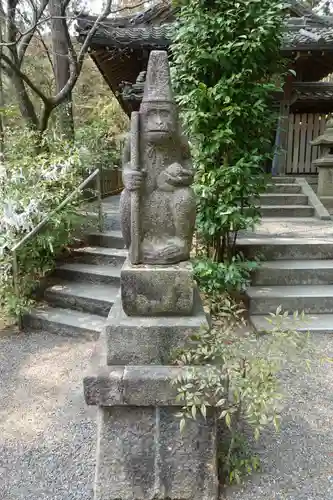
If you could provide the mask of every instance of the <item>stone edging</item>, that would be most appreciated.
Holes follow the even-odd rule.
[[[306,180],[305,178],[300,178],[296,177],[295,182],[301,186],[303,194],[307,196],[310,204],[314,209],[316,217],[322,220],[331,220],[331,216],[320,200],[315,192]]]

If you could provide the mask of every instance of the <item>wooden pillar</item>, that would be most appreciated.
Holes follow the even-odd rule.
[[[292,99],[292,84],[295,78],[290,74],[288,74],[283,89],[284,93],[280,105],[279,119],[278,126],[278,145],[280,152],[277,156],[278,160],[275,169],[277,175],[284,175],[286,170],[287,157],[288,143],[288,138],[289,118],[290,106]]]

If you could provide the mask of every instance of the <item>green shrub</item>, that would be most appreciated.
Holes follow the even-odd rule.
[[[128,119],[121,109],[118,103],[113,99],[98,99],[94,108],[87,116],[86,122],[80,125],[76,130],[75,136],[76,144],[84,149],[87,153],[91,164],[93,168],[100,167],[105,169],[115,167],[113,168],[121,167],[121,145],[124,134],[128,129]]]
[[[185,427],[187,419],[205,418],[213,406],[217,412],[217,418],[223,431],[219,444],[221,481],[229,483],[240,482],[242,477],[258,469],[260,464],[258,457],[254,455],[249,444],[247,429],[252,429],[254,438],[258,439],[262,430],[268,425],[272,425],[278,430],[283,392],[280,386],[279,374],[282,368],[291,363],[300,369],[308,366],[315,351],[306,334],[296,331],[296,326],[301,322],[305,322],[304,315],[294,314],[293,322],[286,320],[287,314],[282,314],[280,309],[268,319],[273,327],[264,335],[259,335],[255,332],[251,333],[247,330],[243,319],[244,309],[230,298],[220,296],[219,302],[214,304],[213,328],[206,330],[191,338],[191,345],[175,353],[175,363],[187,368],[174,382],[177,388],[179,401],[183,402],[183,406],[179,414],[181,430]]]
[[[239,254],[232,257],[230,261],[222,262],[217,262],[212,259],[204,258],[194,260],[194,272],[195,278],[201,290],[205,293],[215,297],[224,292],[244,292],[249,286],[251,279],[251,273],[258,268],[258,263],[255,261],[249,261],[245,259]]]
[[[55,259],[61,250],[72,242],[74,233],[83,220],[78,213],[79,197],[68,204],[58,213],[52,215],[49,223],[41,232],[18,251],[19,270],[18,291],[13,288],[12,248],[41,221],[61,204],[60,203],[88,176],[89,165],[83,162],[80,149],[59,139],[47,137],[41,145],[38,137],[32,131],[25,129],[13,128],[6,132],[6,155],[0,166],[0,301],[1,315],[16,315],[30,305],[30,295],[38,280],[53,268]]]
[[[189,0],[181,3],[180,13],[173,34],[173,74],[177,98],[181,108],[184,124],[192,144],[192,150],[196,171],[195,189],[198,201],[197,231],[200,237],[213,251],[213,260],[230,262],[236,254],[236,238],[239,231],[251,229],[259,219],[258,198],[265,186],[266,177],[264,171],[265,162],[272,154],[271,140],[276,120],[271,108],[270,92],[277,87],[270,81],[282,72],[280,56],[283,24],[283,7],[279,0],[213,0],[209,2],[201,0]]]

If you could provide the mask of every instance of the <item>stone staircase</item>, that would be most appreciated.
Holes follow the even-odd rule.
[[[305,312],[309,320],[306,324],[298,326],[301,331],[333,332],[333,242],[328,242],[308,239],[272,238],[257,238],[257,239],[241,238],[239,242],[239,247],[249,258],[261,255],[264,259],[260,267],[254,274],[251,287],[247,291],[249,306],[250,320],[254,327],[260,331],[269,328],[269,324],[266,319],[270,313],[275,313],[280,305],[283,311],[289,311],[292,315],[293,311]]]
[[[263,221],[297,221],[307,229],[316,220],[318,224],[325,224],[332,229],[330,237],[322,236],[299,237],[292,235],[286,237],[278,234],[248,233],[238,239],[238,248],[250,258],[261,256],[262,264],[254,274],[252,284],[248,291],[250,321],[260,331],[269,327],[266,319],[270,312],[274,313],[280,304],[285,311],[305,311],[311,321],[311,325],[301,325],[300,329],[305,330],[333,332],[333,221],[325,221],[321,222],[314,218],[314,209],[309,203],[307,195],[303,193],[302,186],[293,179],[277,178],[268,187],[267,193],[261,196]],[[42,302],[33,310],[24,316],[24,328],[42,329],[56,333],[63,333],[97,338],[119,291],[120,281],[120,271],[127,254],[124,246],[120,228],[118,208],[119,198],[116,197],[104,204],[105,222],[105,229],[104,233],[92,232],[87,236],[87,247],[75,249],[68,262],[59,263],[44,292]]]
[[[119,226],[119,216],[115,215],[113,210],[108,210],[108,205],[104,204],[105,225],[106,229],[104,233],[92,232],[87,235],[87,246],[75,249],[67,262],[59,262],[46,287],[43,294],[43,300],[29,313],[24,316],[23,321],[24,329],[38,329],[60,334],[81,335],[91,338],[97,338],[119,291],[120,283],[120,270],[127,256]],[[112,203],[118,203],[117,199]]]
[[[267,233],[263,230],[245,235],[238,240],[238,248],[249,258],[261,257],[262,261],[260,268],[254,273],[251,286],[247,291],[250,319],[253,326],[259,331],[271,328],[266,318],[280,306],[291,314],[295,311],[304,311],[309,321],[299,325],[299,330],[315,332],[333,332],[333,221],[320,221],[313,217],[313,207],[306,205],[306,196],[302,194],[301,186],[296,183],[294,179],[289,180],[278,178],[269,187],[268,193],[262,196],[264,217],[262,223],[263,228],[271,216],[276,218],[277,229],[280,224],[293,227],[292,216],[297,222],[298,227],[303,226],[302,234],[293,234],[292,228],[288,233],[278,232]],[[271,204],[275,213],[271,212],[266,208]]]
[[[314,209],[309,202],[308,196],[303,193],[302,186],[296,182],[294,178],[277,177],[267,187],[266,193],[260,196],[261,210],[262,217],[310,217],[314,216]]]

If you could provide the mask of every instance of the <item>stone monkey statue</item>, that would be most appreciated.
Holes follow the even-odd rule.
[[[140,190],[140,263],[145,264],[173,264],[189,259],[196,212],[194,192],[190,187],[193,181],[193,171],[188,142],[180,131],[179,120],[176,105],[172,97],[167,53],[163,51],[153,51],[150,56],[143,100],[140,107],[140,170],[133,170],[130,159],[130,135],[127,136],[123,152],[123,177],[124,189],[121,196],[120,208],[122,232],[126,246],[129,249],[131,242],[131,191]]]

